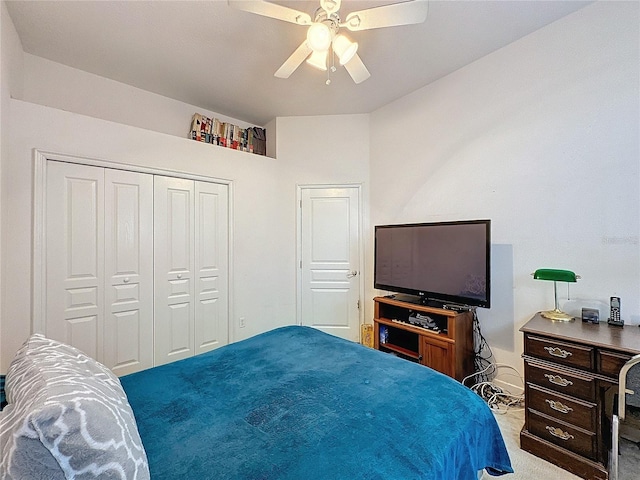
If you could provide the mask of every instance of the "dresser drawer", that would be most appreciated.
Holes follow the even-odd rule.
[[[632,356],[620,353],[612,352],[604,350],[598,350],[596,363],[598,372],[613,378],[617,378],[622,367]]]
[[[563,421],[589,431],[595,432],[597,427],[597,405],[593,403],[580,401],[534,385],[528,384],[526,388],[526,395],[527,407]]]
[[[596,396],[596,387],[594,378],[588,375],[582,375],[566,372],[560,368],[556,369],[551,367],[525,362],[525,377],[528,383],[536,385],[567,395],[573,396],[586,401],[595,402]]]
[[[594,355],[595,355],[593,347],[557,341],[558,340],[532,335],[525,335],[525,354],[556,363],[580,369],[593,371],[595,367]]]
[[[596,459],[597,448],[597,436],[592,432],[588,432],[578,428],[565,424],[545,415],[530,409],[528,413],[528,428],[531,433],[552,443],[591,459]]]

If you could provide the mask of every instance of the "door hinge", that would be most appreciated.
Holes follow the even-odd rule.
[[[359,311],[360,308],[360,300],[357,301],[357,307]]]
[[[300,261],[299,264],[299,268],[302,269],[302,261]]]

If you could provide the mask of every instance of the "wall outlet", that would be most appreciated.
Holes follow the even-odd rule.
[[[239,317],[239,324],[240,328],[244,328],[246,325],[246,318],[244,316],[240,316],[242,317]]]

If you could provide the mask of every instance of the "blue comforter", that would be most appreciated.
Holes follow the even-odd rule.
[[[493,414],[480,398],[457,382],[433,370],[306,327],[289,326],[277,329],[196,357],[125,376],[121,380],[135,414],[154,480],[261,479],[417,479],[476,480],[478,470],[485,468],[492,474],[512,472],[508,455]]]

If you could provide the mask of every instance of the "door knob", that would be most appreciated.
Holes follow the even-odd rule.
[[[182,274],[178,273],[180,274],[177,274],[177,278],[180,279],[182,278]]]
[[[355,277],[358,273],[358,271],[354,270],[350,271],[347,275],[347,278],[351,278]]]
[[[123,280],[124,283],[129,283],[130,280],[129,277],[125,277]]]

